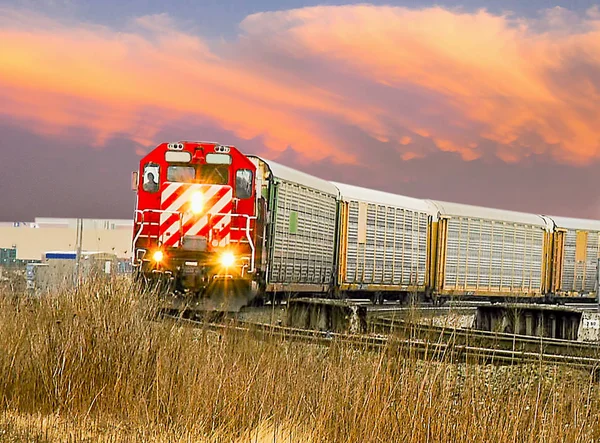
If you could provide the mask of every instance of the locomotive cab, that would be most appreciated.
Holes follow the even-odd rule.
[[[137,196],[134,228],[133,261],[138,277],[147,283],[168,285],[167,293],[184,298],[186,303],[203,304],[202,309],[235,310],[248,303],[254,294],[253,275],[255,271],[255,165],[234,147],[211,143],[185,141],[160,145],[141,160],[136,182]]]

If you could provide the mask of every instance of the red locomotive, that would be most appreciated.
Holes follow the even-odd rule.
[[[137,277],[147,284],[159,285],[164,293],[185,295],[186,304],[192,298],[205,309],[236,310],[250,301],[257,292],[257,283],[253,275],[256,271],[256,212],[254,183],[257,167],[234,147],[210,142],[183,142],[161,144],[141,159],[139,171],[134,173],[134,185],[137,192],[133,239],[133,263],[136,268]]]

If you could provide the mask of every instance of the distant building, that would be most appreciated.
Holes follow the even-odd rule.
[[[10,260],[24,262],[34,260],[40,260],[45,252],[56,250],[75,251],[77,244],[77,219],[49,218],[37,218],[32,222],[8,222],[0,223],[0,248],[3,252],[0,257],[0,261]],[[90,252],[101,252],[114,253],[119,259],[129,259],[131,255],[131,249],[133,225],[132,220],[106,219],[83,219],[83,231],[82,250]]]

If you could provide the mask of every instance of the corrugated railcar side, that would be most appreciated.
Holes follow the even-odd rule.
[[[545,219],[538,215],[429,200],[430,205],[437,213],[437,247],[434,284],[436,293],[440,295],[459,296],[516,296],[537,297],[544,296],[548,290],[552,241],[551,228]]]
[[[267,292],[285,291],[294,292],[326,292],[331,290],[334,280],[334,272],[338,191],[336,187],[326,181],[268,160],[253,157],[255,162],[262,162],[265,167],[259,165],[259,170],[269,172],[266,177],[261,177],[261,181],[268,184],[268,195],[270,218],[268,228],[266,251],[268,267],[266,274]]]
[[[552,216],[545,216],[554,226],[554,248],[555,254],[552,271],[553,274],[551,292],[559,296],[595,297],[597,292],[598,260],[600,256],[600,221]]]
[[[412,292],[425,292],[428,283],[429,213],[429,206],[425,201],[412,198],[334,182],[340,193],[340,201],[338,277],[339,290],[353,292],[359,291]]]

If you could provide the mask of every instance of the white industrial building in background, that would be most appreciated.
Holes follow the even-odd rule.
[[[44,218],[40,217],[31,222],[0,222],[0,250],[16,250],[16,260],[38,260],[42,259],[43,254],[49,251],[75,251],[77,247],[77,218]],[[103,252],[115,254],[119,259],[130,259],[131,255],[132,234],[133,226],[132,220],[110,219],[83,219],[82,251],[89,252]]]

